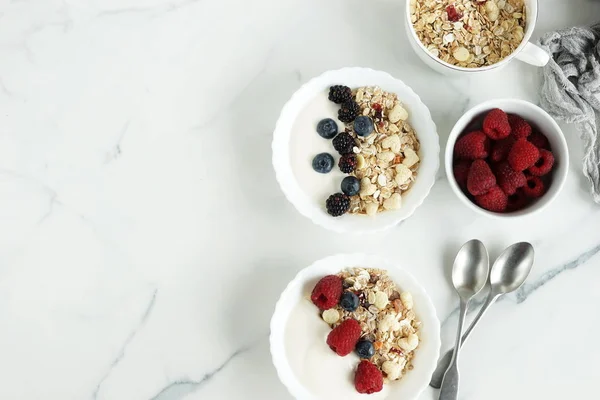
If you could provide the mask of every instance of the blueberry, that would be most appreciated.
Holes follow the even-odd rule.
[[[358,194],[360,190],[360,180],[357,178],[353,176],[348,176],[343,179],[341,183],[341,189],[343,193],[349,196],[353,196]]]
[[[375,350],[372,342],[368,340],[361,340],[355,345],[355,350],[359,357],[363,359],[369,359],[374,356],[375,352]]]
[[[321,136],[326,139],[333,139],[337,135],[338,129],[337,123],[331,118],[327,118],[320,121],[317,126],[317,133]]]
[[[313,169],[317,172],[325,174],[330,172],[335,164],[333,156],[327,153],[320,153],[313,158],[312,165]]]
[[[365,137],[371,134],[374,128],[372,119],[368,116],[358,116],[354,121],[354,129],[355,133],[359,136]]]
[[[357,309],[359,305],[359,301],[358,297],[354,293],[347,291],[342,294],[340,301],[340,305],[344,310],[349,311],[351,312],[356,310]]]

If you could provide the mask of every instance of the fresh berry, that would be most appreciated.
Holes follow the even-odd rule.
[[[339,276],[333,275],[327,275],[319,280],[313,289],[311,296],[312,301],[320,310],[326,310],[335,307],[338,303],[343,290],[342,285],[342,280]]]
[[[498,185],[503,190],[506,195],[511,195],[515,193],[517,189],[523,187],[527,181],[525,176],[522,172],[518,171],[514,171],[507,162],[502,162],[495,167],[495,171]]]
[[[371,105],[371,108],[376,111],[374,117],[379,120],[381,120],[383,117],[383,111],[382,113],[383,108],[381,104],[377,103],[375,103]]]
[[[337,193],[330,196],[326,201],[326,209],[329,214],[335,217],[340,216],[344,214],[349,210],[350,206],[350,198],[346,195],[342,193]]]
[[[369,359],[374,356],[375,352],[374,346],[372,342],[368,340],[360,340],[356,345],[355,350],[358,356],[363,359]]]
[[[383,389],[383,376],[380,370],[372,363],[366,360],[362,360],[358,366],[355,376],[355,388],[359,393],[366,394],[370,394],[378,392]]]
[[[354,129],[355,133],[359,136],[365,137],[369,135],[373,132],[374,128],[372,119],[368,116],[358,116],[354,121]]]
[[[462,18],[462,14],[456,10],[455,6],[454,5],[450,5],[446,7],[446,11],[448,15],[448,20],[453,22],[457,22],[458,21]]]
[[[541,133],[537,131],[533,131],[529,137],[528,138],[529,141],[533,144],[539,149],[550,149],[549,143],[547,138]]]
[[[502,212],[506,210],[508,201],[506,195],[499,186],[494,186],[486,193],[481,195],[475,196],[475,200],[478,205],[483,208],[489,211],[496,212]]]
[[[454,153],[457,158],[470,160],[487,158],[489,154],[490,146],[489,138],[481,131],[473,131],[459,138],[455,144]]]
[[[342,295],[339,303],[342,308],[347,311],[353,312],[354,311],[358,308],[359,304],[359,300],[358,296],[354,293],[349,291],[345,291]]]
[[[528,175],[527,178],[527,184],[523,187],[523,191],[526,196],[530,198],[538,198],[543,195],[545,191],[545,187],[543,182],[538,176]]]
[[[358,194],[360,190],[360,180],[357,178],[353,176],[348,176],[343,179],[341,183],[341,189],[343,193],[349,196],[353,196]]]
[[[338,129],[337,123],[331,118],[327,118],[321,120],[317,125],[317,133],[321,136],[326,139],[333,139],[337,135]]]
[[[358,116],[360,112],[360,107],[354,100],[350,100],[345,102],[341,106],[340,110],[338,112],[338,119],[345,123],[350,123]]]
[[[349,154],[353,152],[353,148],[356,144],[354,138],[347,132],[342,132],[333,139],[332,143],[334,148],[342,155]]]
[[[508,119],[507,114],[503,111],[497,108],[491,110],[485,117],[483,123],[483,130],[491,139],[495,140],[499,140],[505,138],[509,136],[511,132],[511,128]]]
[[[522,138],[526,138],[531,134],[532,130],[531,126],[521,117],[515,114],[508,114],[508,120],[511,128],[511,132],[517,139]]]
[[[338,165],[341,171],[348,174],[352,172],[356,169],[357,163],[357,159],[355,154],[351,153],[350,154],[346,154],[341,157],[340,157]]]
[[[518,189],[514,194],[508,196],[508,200],[507,211],[517,211],[522,209],[526,207],[529,201],[528,197],[524,193],[523,189]]]
[[[515,139],[512,135],[504,139],[494,142],[490,155],[490,159],[494,162],[498,162],[506,160],[511,149],[515,141]]]
[[[467,182],[468,174],[471,164],[471,162],[467,160],[462,160],[454,165],[453,170],[454,175],[455,179],[460,187],[464,190],[467,188]]]
[[[553,154],[549,151],[544,149],[539,149],[540,157],[536,163],[532,166],[528,168],[528,172],[536,176],[541,176],[545,175],[551,171],[553,167],[554,163],[554,158]]]
[[[359,339],[362,332],[360,324],[355,319],[347,319],[331,331],[328,335],[326,343],[334,352],[340,356],[345,356],[351,353]]]
[[[325,174],[325,173],[329,173],[332,169],[334,165],[334,157],[327,153],[320,153],[313,158],[312,164],[312,168],[317,172]]]
[[[514,144],[511,149],[508,156],[508,161],[511,167],[516,171],[523,171],[535,164],[538,160],[540,156],[538,148],[525,139],[518,139]]]
[[[467,186],[469,193],[475,196],[484,194],[491,188],[496,185],[496,178],[492,172],[490,167],[485,160],[475,160],[470,167],[467,180]]]
[[[341,85],[335,85],[330,87],[328,98],[331,101],[337,104],[340,104],[348,101],[352,99],[352,91],[349,87]]]

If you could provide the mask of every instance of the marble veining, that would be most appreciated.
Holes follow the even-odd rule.
[[[451,127],[464,111],[482,101],[497,97],[514,97],[536,102],[540,79],[536,68],[516,62],[485,77],[449,79],[431,72],[411,50],[402,27],[404,0],[219,0],[19,0],[0,3],[0,310],[1,400],[183,400],[292,399],[271,366],[268,339],[269,320],[279,293],[300,269],[327,255],[358,250],[397,259],[421,282],[431,296],[441,321],[444,346],[452,346],[458,300],[450,284],[449,273],[456,250],[467,240],[477,236],[487,245],[493,260],[509,244],[525,240],[534,244],[537,260],[528,283],[493,307],[470,339],[461,357],[462,388],[460,400],[593,398],[600,375],[597,343],[600,270],[600,213],[588,194],[581,168],[582,147],[574,126],[562,125],[569,145],[572,163],[563,192],[547,210],[523,221],[491,221],[468,210],[453,194],[441,169],[430,195],[413,216],[389,232],[370,236],[336,235],[314,225],[295,211],[278,188],[270,163],[272,130],[282,106],[299,86],[324,71],[347,66],[363,66],[387,71],[412,87],[430,109],[444,148]],[[600,3],[592,0],[541,0],[534,40],[549,30],[594,22],[600,14]],[[418,400],[437,400],[437,392],[428,388]],[[564,342],[569,332],[578,339]]]

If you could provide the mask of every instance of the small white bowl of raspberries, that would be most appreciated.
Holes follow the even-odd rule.
[[[527,101],[515,99],[496,99],[479,104],[468,111],[457,121],[449,136],[445,154],[445,164],[447,176],[452,189],[465,204],[477,212],[492,217],[507,218],[528,215],[539,211],[550,203],[558,194],[564,185],[567,177],[569,158],[566,141],[560,128],[550,115],[537,106]]]

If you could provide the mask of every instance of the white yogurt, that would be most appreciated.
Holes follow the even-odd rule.
[[[348,175],[341,172],[337,166],[340,156],[333,147],[332,140],[323,138],[317,133],[316,128],[319,121],[326,118],[333,118],[338,125],[338,132],[343,132],[345,125],[336,118],[340,106],[328,100],[328,92],[324,91],[316,96],[298,115],[291,130],[290,139],[290,159],[292,170],[300,187],[309,198],[324,206],[326,200],[330,195],[341,191],[340,185],[343,178]],[[331,154],[335,160],[334,168],[327,174],[322,174],[313,170],[312,163],[314,156],[324,152]]]
[[[339,356],[329,348],[326,342],[327,336],[332,329],[320,318],[318,309],[308,300],[302,299],[293,309],[287,322],[285,330],[285,340],[286,354],[290,365],[295,375],[302,385],[312,394],[314,399],[330,400],[334,399],[345,400],[375,400],[384,399],[388,396],[387,383],[381,392],[368,395],[358,393],[354,386],[354,377],[356,368],[360,361],[359,357],[352,353],[344,357]]]

